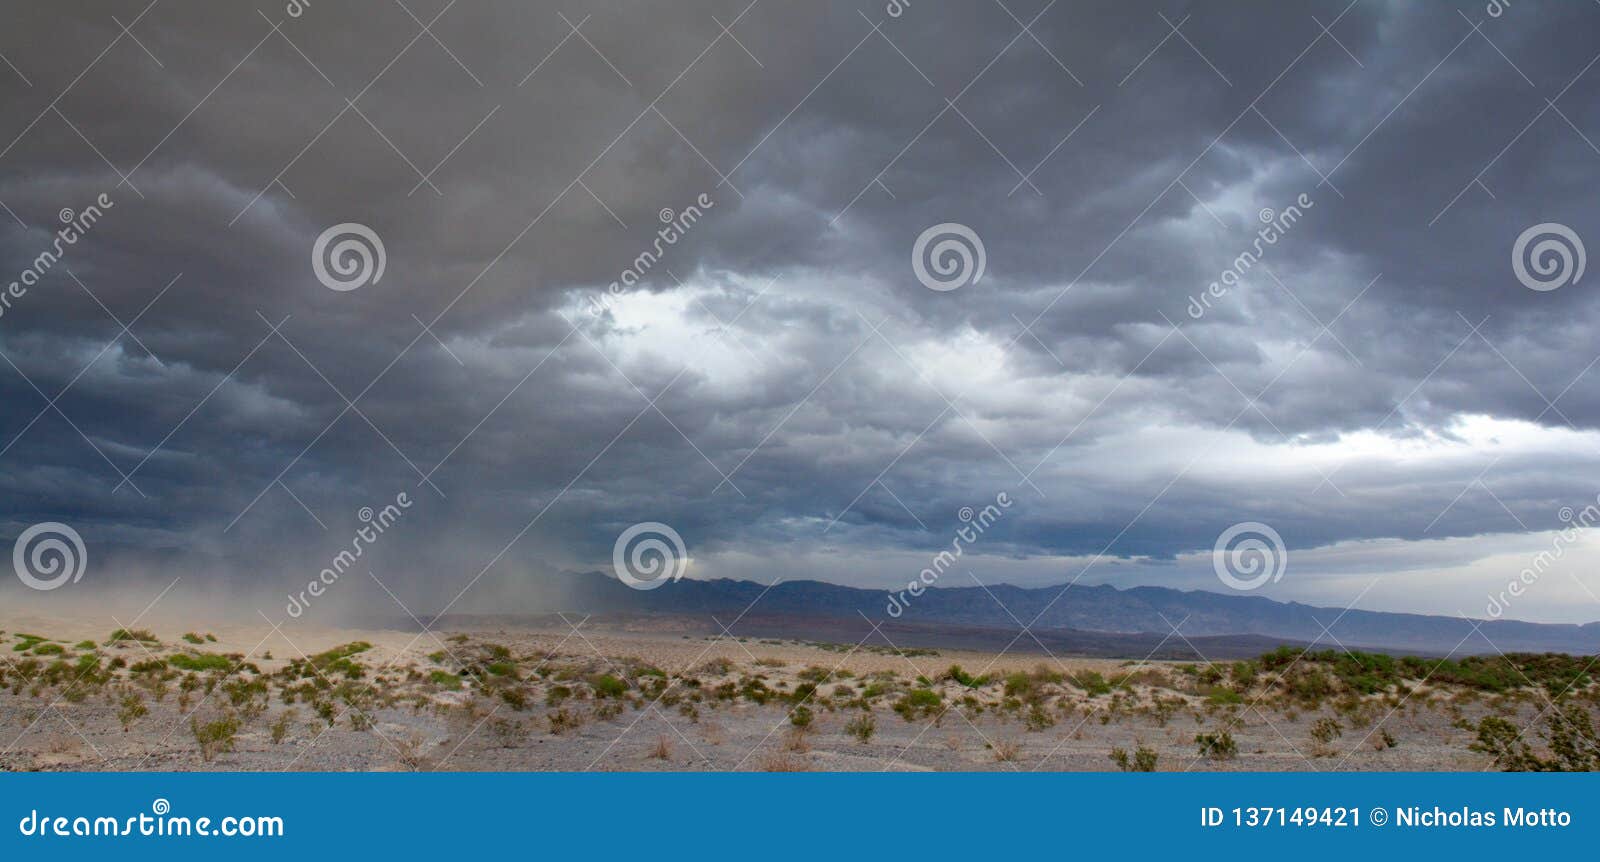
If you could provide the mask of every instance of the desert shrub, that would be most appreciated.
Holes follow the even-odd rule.
[[[990,745],[995,760],[999,762],[1015,762],[1019,757],[1021,748],[1019,743],[1008,739],[997,739]]]
[[[870,713],[865,712],[850,719],[845,725],[846,732],[856,738],[858,742],[864,744],[868,742],[876,731],[876,724],[875,717]]]
[[[965,671],[958,665],[952,665],[941,678],[951,680],[965,687],[972,689],[980,688],[990,682],[989,677],[985,676],[973,677]]]
[[[297,714],[297,710],[289,709],[281,713],[269,726],[270,739],[273,744],[280,744],[286,739],[289,728]]]
[[[583,720],[580,714],[563,709],[558,709],[546,716],[551,735],[561,735],[569,731],[574,730],[582,726]]]
[[[1091,696],[1098,696],[1111,693],[1112,685],[1098,671],[1082,671],[1072,677],[1072,682]]]
[[[1215,760],[1230,760],[1237,756],[1238,750],[1237,744],[1229,731],[1223,730],[1216,733],[1201,733],[1196,735],[1195,741],[1199,749],[1199,754]]]
[[[1547,758],[1536,753],[1525,739],[1525,734],[1512,722],[1496,716],[1484,717],[1476,727],[1476,739],[1469,745],[1469,749],[1489,754],[1502,771],[1562,772],[1600,770],[1600,741],[1587,711],[1579,704],[1571,703],[1560,709],[1550,711],[1545,720],[1545,729],[1540,733],[1550,748],[1551,756]]]
[[[707,676],[719,676],[729,674],[735,667],[731,660],[719,657],[705,661],[695,669],[696,673]]]
[[[1157,752],[1140,744],[1131,757],[1123,748],[1113,748],[1108,757],[1115,763],[1121,771],[1130,772],[1155,772],[1158,757]]]
[[[193,672],[228,671],[233,668],[234,662],[224,655],[209,653],[175,653],[166,659],[170,665],[180,670]]]
[[[136,692],[129,691],[122,696],[119,702],[118,717],[124,732],[128,732],[133,724],[140,718],[148,714],[148,709],[140,695]]]
[[[107,645],[128,641],[135,641],[148,644],[155,644],[160,642],[150,631],[139,629],[128,630],[130,629],[119,628],[111,633],[106,642]]]
[[[791,724],[797,728],[805,728],[810,726],[814,719],[814,715],[811,709],[802,705],[794,708],[789,717]]]
[[[918,688],[906,692],[894,705],[893,709],[906,720],[910,721],[931,716],[941,711],[943,703],[942,695],[930,689]]]
[[[1244,699],[1240,693],[1230,688],[1218,686],[1210,689],[1206,696],[1209,704],[1220,706],[1242,704]]]
[[[191,716],[191,731],[199,747],[202,760],[209,763],[220,754],[233,751],[240,726],[240,721],[232,715],[225,715],[214,720],[201,723],[199,719]]]
[[[428,760],[426,756],[427,740],[421,733],[413,730],[405,736],[394,741],[393,745],[396,758],[403,766],[413,771],[419,771],[428,765]]]
[[[1027,712],[1024,718],[1025,727],[1030,731],[1041,731],[1057,724],[1054,718],[1040,703],[1033,703]]]
[[[608,674],[600,674],[591,678],[590,683],[597,698],[620,698],[626,693],[627,687],[623,681],[615,676]]]
[[[458,690],[463,686],[460,677],[447,671],[434,669],[428,675],[429,682],[444,689],[453,691]]]
[[[516,687],[508,687],[500,690],[499,694],[502,700],[515,711],[524,711],[528,704],[527,694],[524,689]]]
[[[1343,727],[1335,718],[1322,718],[1315,722],[1310,729],[1310,735],[1312,739],[1321,744],[1326,745],[1342,735]]]
[[[75,649],[82,650],[95,650],[98,645],[92,640],[85,640],[75,644]]]
[[[198,634],[191,632],[182,635],[183,640],[189,643],[198,645],[207,642]]]

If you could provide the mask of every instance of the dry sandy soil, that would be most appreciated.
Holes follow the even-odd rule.
[[[0,619],[0,769],[7,770],[877,770],[1114,770],[1113,749],[1154,752],[1157,770],[1478,770],[1495,768],[1489,756],[1468,749],[1474,733],[1456,724],[1491,713],[1529,722],[1543,710],[1540,696],[1487,697],[1421,684],[1382,694],[1309,705],[1279,696],[1264,678],[1220,698],[1194,665],[986,654],[711,637],[564,624],[426,633],[294,627],[288,636],[265,625],[152,630],[154,640],[114,639],[105,624],[24,616]],[[1230,757],[1202,754],[1198,733],[1230,734],[1238,752]],[[951,679],[952,664],[981,679]]]

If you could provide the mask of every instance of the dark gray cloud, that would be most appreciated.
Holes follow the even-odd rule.
[[[878,3],[316,3],[294,18],[284,8],[137,0],[17,8],[0,35],[0,282],[19,277],[51,244],[63,207],[80,213],[104,193],[115,205],[0,317],[0,536],[48,519],[72,523],[128,578],[177,568],[217,582],[286,592],[347,541],[359,510],[407,493],[417,504],[371,558],[422,607],[439,607],[470,584],[479,601],[510,601],[542,571],[606,563],[616,534],[637,521],[666,521],[685,535],[702,574],[784,573],[877,584],[889,556],[938,547],[958,509],[1010,493],[1019,504],[989,536],[986,554],[1038,562],[1026,576],[1061,581],[1115,558],[1184,559],[1237,521],[1270,521],[1293,549],[1547,531],[1561,508],[1593,499],[1600,416],[1593,279],[1535,293],[1512,273],[1512,242],[1542,221],[1600,238],[1592,191],[1600,169],[1600,11],[1587,4],[1522,4],[1491,18],[1483,5],[1088,3],[912,4],[897,18]],[[968,225],[986,246],[985,278],[951,293],[924,289],[910,267],[917,236],[941,221]],[[321,231],[344,221],[370,226],[387,251],[382,282],[344,293],[317,283],[310,252]],[[1254,246],[1262,212],[1295,206],[1299,216],[1197,320],[1190,305]],[[663,209],[702,217],[647,267]],[[644,272],[597,316],[590,309],[629,270]]]

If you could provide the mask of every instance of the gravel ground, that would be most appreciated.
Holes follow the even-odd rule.
[[[76,644],[85,632],[39,632],[63,644],[62,660],[89,654],[128,665],[172,657],[232,653],[261,671],[229,678],[270,682],[240,708],[223,689],[180,691],[178,674],[159,687],[117,676],[73,703],[59,687],[30,685],[17,666],[34,652],[6,647],[4,692],[0,692],[0,770],[309,771],[442,769],[456,771],[714,770],[827,771],[886,770],[1113,770],[1112,748],[1152,750],[1157,770],[1312,771],[1482,770],[1494,767],[1488,757],[1467,749],[1473,735],[1454,724],[1490,713],[1486,699],[1421,688],[1398,705],[1372,698],[1363,712],[1293,709],[1282,703],[1218,705],[1182,687],[1186,674],[1175,665],[1102,660],[890,650],[582,629],[445,632],[420,638],[408,632],[297,631],[292,642],[264,627],[221,631],[197,646],[160,631],[158,643]],[[371,645],[349,658],[360,665],[360,679],[336,678],[340,664],[294,675],[289,662],[356,640]],[[1030,672],[1045,680],[1039,718],[1030,724],[1027,710],[1005,706],[1001,675]],[[190,723],[240,718],[232,747],[205,761]],[[1144,678],[1118,695],[1094,694],[1060,681],[1091,672],[1108,676],[1139,670]],[[919,676],[932,680],[942,704],[908,719],[891,707]],[[1225,760],[1200,756],[1196,734],[1223,730],[1235,738],[1238,755]],[[790,704],[809,675],[831,674],[803,704],[813,713],[807,729],[793,727]],[[773,699],[716,698],[710,692],[759,677]],[[1494,706],[1496,713],[1527,723],[1542,703],[1531,696]],[[996,680],[973,689],[941,677],[953,663]],[[282,688],[324,682],[327,695],[285,704]],[[131,691],[146,710],[125,731],[118,714]],[[592,681],[602,673],[627,681],[625,691],[607,698]],[[850,700],[876,681],[889,689],[866,710]],[[875,731],[863,742],[846,725],[870,714]],[[1312,730],[1326,718],[1339,722],[1338,734],[1318,742]],[[503,653],[508,676],[489,677]],[[523,693],[516,701],[497,696],[503,686]],[[20,628],[8,628],[1,642],[12,645]],[[336,692],[356,692],[354,710]],[[1165,717],[1150,706],[1169,698]],[[319,701],[333,705],[326,716],[315,712]]]

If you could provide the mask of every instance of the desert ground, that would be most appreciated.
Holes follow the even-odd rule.
[[[1378,771],[1598,768],[1600,761],[1593,720],[1600,697],[1585,657],[1541,656],[1396,660],[1359,653],[1282,651],[1256,660],[1210,664],[897,649],[888,643],[837,644],[636,630],[555,616],[523,627],[462,627],[440,632],[237,625],[111,629],[102,622],[0,615],[0,770],[448,771],[610,771],[1337,770]]]

